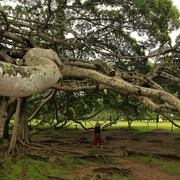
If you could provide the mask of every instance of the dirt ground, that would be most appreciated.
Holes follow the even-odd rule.
[[[36,138],[35,141],[44,144],[49,143],[56,148],[58,146],[63,154],[69,154],[84,159],[98,160],[102,162],[88,167],[80,168],[82,169],[76,172],[80,180],[110,179],[114,172],[121,172],[122,175],[126,176],[130,175],[132,180],[180,180],[180,174],[169,173],[162,171],[161,167],[150,162],[143,163],[140,161],[130,159],[130,157],[136,156],[136,158],[143,156],[152,155],[158,157],[164,158],[165,161],[170,159],[178,162],[180,167],[180,135],[172,135],[165,131],[155,130],[157,131],[143,133],[137,132],[132,131],[127,129],[116,129],[104,131],[103,130],[102,135],[104,140],[103,145],[103,150],[99,147],[93,148],[92,144],[93,136],[93,131],[89,132],[89,131],[66,129],[60,129],[61,133],[61,137],[55,134],[52,136],[43,136],[47,133],[45,132],[42,133],[42,137],[40,139]]]

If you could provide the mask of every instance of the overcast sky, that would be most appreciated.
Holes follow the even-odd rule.
[[[174,45],[175,41],[174,43],[176,37],[180,34],[180,29],[176,31],[171,34],[172,41],[172,45]],[[180,0],[172,0],[174,5],[179,9],[180,12]]]
[[[176,5],[180,11],[180,0],[173,0],[174,5]]]

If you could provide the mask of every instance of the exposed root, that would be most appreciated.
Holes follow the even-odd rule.
[[[18,138],[18,142],[17,142],[14,150],[12,151],[8,151],[7,153],[8,146],[6,146],[6,150],[4,150],[4,156],[6,157],[11,156],[15,156],[28,155],[32,157],[43,159],[47,159],[53,155],[51,154],[55,155],[54,154],[59,156],[63,156],[63,155],[60,148],[55,147],[51,147],[47,145],[38,144],[29,142],[25,142],[19,139]]]
[[[170,158],[180,159],[180,155],[179,154],[171,153],[162,153],[148,152],[135,151],[131,150],[126,150],[126,156],[132,155],[136,155],[151,156],[156,156]]]

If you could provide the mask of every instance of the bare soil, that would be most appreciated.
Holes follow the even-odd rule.
[[[41,135],[33,139],[37,143],[48,145],[52,147],[58,147],[59,151],[64,155],[69,155],[86,160],[93,162],[87,166],[82,167],[80,170],[73,170],[77,177],[78,176],[80,180],[110,179],[115,174],[120,174],[124,177],[129,177],[129,179],[138,180],[180,180],[180,174],[176,173],[169,173],[166,171],[162,170],[162,165],[154,164],[150,161],[151,162],[143,162],[137,158],[151,156],[158,158],[164,159],[164,161],[174,162],[178,162],[180,167],[180,135],[173,135],[165,131],[158,130],[151,132],[141,133],[133,131],[126,129],[115,129],[104,131],[103,130],[102,135],[104,140],[103,145],[103,150],[98,146],[94,149],[92,143],[94,132],[87,131],[76,129],[60,129],[57,131],[61,131],[60,135],[54,134],[49,135],[50,132],[41,132]],[[131,157],[137,157],[134,159]]]

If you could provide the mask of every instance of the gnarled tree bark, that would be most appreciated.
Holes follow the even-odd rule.
[[[24,97],[29,96],[42,90],[50,88],[50,87],[58,82],[62,77],[59,68],[61,68],[61,63],[59,58],[57,54],[53,51],[49,49],[33,48],[27,52],[23,58],[25,66],[18,66],[16,65],[3,62],[0,61],[0,95],[3,96],[20,97]]]

